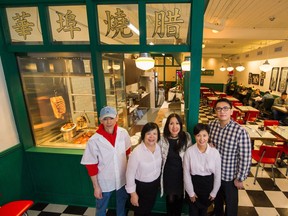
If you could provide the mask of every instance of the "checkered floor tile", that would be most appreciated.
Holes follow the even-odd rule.
[[[252,166],[251,171],[248,178],[245,180],[244,185],[245,189],[239,191],[239,206],[238,215],[241,216],[245,215],[254,216],[288,216],[288,176],[285,177],[286,167],[280,167],[275,170],[276,186],[274,186],[272,178],[272,173],[270,168],[260,169],[258,175],[257,179],[255,184],[253,184],[254,178],[256,171],[256,166]],[[89,208],[77,206],[70,206],[55,204],[51,204],[37,203],[33,206],[32,206],[28,212],[29,216],[75,216],[80,215],[91,216],[95,216],[95,208]],[[117,215],[111,210],[107,212],[107,216]],[[129,212],[127,216],[132,216],[134,212]],[[154,214],[157,215],[166,215],[164,214]]]

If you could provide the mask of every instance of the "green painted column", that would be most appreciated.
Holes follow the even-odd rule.
[[[198,123],[200,96],[201,69],[202,48],[203,32],[204,10],[204,1],[194,1],[192,2],[191,13],[192,14],[191,21],[190,41],[191,47],[191,55],[190,61],[191,69],[188,80],[188,90],[189,88],[188,96],[188,103],[187,110],[185,110],[186,118],[187,131],[193,134],[193,127]]]

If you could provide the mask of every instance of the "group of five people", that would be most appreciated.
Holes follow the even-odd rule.
[[[217,119],[207,124],[198,123],[194,128],[193,133],[196,142],[193,146],[190,134],[184,131],[181,117],[177,114],[173,113],[168,116],[161,137],[158,125],[152,121],[145,124],[141,132],[141,143],[130,153],[130,138],[126,130],[117,126],[118,115],[115,109],[111,107],[104,107],[100,113],[100,125],[94,136],[89,139],[81,161],[86,166],[94,188],[94,195],[96,199],[96,216],[105,216],[111,194],[116,190],[116,210],[117,216],[122,216],[126,215],[125,205],[130,193],[131,208],[135,215],[150,215],[158,193],[159,185],[161,189],[160,196],[166,195],[166,209],[167,215],[181,215],[184,199],[188,200],[189,210],[189,215],[207,215],[207,209],[214,200],[214,212],[216,216],[224,215],[236,216],[238,207],[238,190],[243,188],[243,181],[248,177],[251,161],[251,146],[250,139],[245,129],[231,119],[232,106],[229,100],[221,98],[216,102],[215,107]],[[224,201],[226,206],[224,211]]]

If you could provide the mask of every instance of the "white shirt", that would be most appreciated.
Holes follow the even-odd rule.
[[[103,192],[108,192],[119,189],[126,184],[126,180],[125,176],[127,163],[126,150],[130,148],[131,144],[130,137],[128,133],[124,128],[118,127],[117,132],[114,148],[109,141],[100,134],[96,133],[89,139],[80,164],[86,165],[93,164],[98,164],[98,170],[97,179],[100,186]]]
[[[194,146],[189,147],[185,153],[184,158],[183,168],[184,176],[184,181],[185,189],[191,198],[195,195],[194,189],[191,178],[191,175],[196,175],[205,176],[209,175],[214,174],[214,180],[213,189],[210,193],[211,197],[215,197],[220,187],[221,181],[221,160],[219,152],[216,148],[212,148],[208,145],[206,150],[204,153],[200,152],[196,144],[192,145]]]
[[[160,146],[157,143],[154,153],[153,153],[148,149],[147,148],[143,142],[137,146],[132,152],[130,155],[128,162],[126,174],[126,191],[129,193],[135,192],[136,188],[135,179],[142,182],[151,182],[155,180],[160,176],[161,168],[161,162],[162,162]]]

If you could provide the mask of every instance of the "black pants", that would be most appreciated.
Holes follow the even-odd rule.
[[[137,180],[135,180],[136,186],[136,193],[138,194],[139,198],[138,203],[139,201],[139,206],[137,207],[135,206],[131,206],[131,209],[134,210],[134,215],[137,216],[147,216],[151,215],[151,212],[155,202],[158,191],[160,184],[160,177],[157,178],[157,179],[152,182],[147,182],[149,183],[144,182],[141,182]]]
[[[238,190],[235,186],[234,184],[234,180],[232,181],[221,181],[221,186],[218,192],[214,202],[215,205],[214,210],[215,216],[224,216],[222,215],[229,216],[237,216],[238,212]],[[224,213],[224,202],[226,203],[225,214]]]
[[[183,201],[183,195],[167,195],[166,198],[166,204],[167,216],[181,216]]]
[[[208,208],[211,204],[211,202],[209,199],[210,193],[213,189],[214,179],[214,174],[207,176],[192,175],[191,177],[194,188],[195,193],[198,197],[194,203],[192,203],[190,199],[189,202],[189,215],[192,216],[207,216],[207,212]]]

